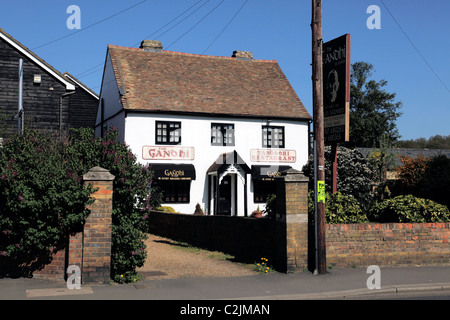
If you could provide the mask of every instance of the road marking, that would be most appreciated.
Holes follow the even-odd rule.
[[[35,297],[55,296],[76,295],[92,294],[94,293],[91,287],[83,287],[79,289],[58,288],[40,289],[27,289],[26,292],[26,296],[30,298]]]

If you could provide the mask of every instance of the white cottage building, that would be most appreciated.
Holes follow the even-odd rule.
[[[108,45],[96,124],[96,134],[102,136],[109,125],[118,128],[121,141],[129,145],[141,163],[151,165],[155,173],[154,181],[163,191],[165,204],[182,213],[193,213],[198,202],[206,214],[248,216],[259,206],[262,210],[268,195],[275,192],[273,178],[288,168],[300,170],[307,160],[310,115],[296,94],[276,61],[255,60],[250,52],[235,51],[232,57],[221,57],[164,51],[160,42],[145,39],[139,49]]]

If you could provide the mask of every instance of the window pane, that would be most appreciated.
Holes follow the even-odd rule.
[[[263,126],[262,129],[262,135],[263,147],[271,148],[272,147],[280,148],[284,148],[284,127],[275,127]]]
[[[179,144],[181,141],[181,122],[172,122],[156,121],[156,143],[163,144]]]
[[[234,124],[220,124],[214,123],[216,124],[211,124],[211,141],[212,145],[224,146],[229,145],[234,145]]]

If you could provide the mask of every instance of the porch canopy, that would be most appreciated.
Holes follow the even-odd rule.
[[[207,173],[209,177],[216,176],[215,180],[214,192],[213,196],[214,198],[214,212],[218,215],[219,209],[220,189],[220,185],[224,177],[229,174],[235,174],[239,177],[242,182],[244,186],[244,215],[247,216],[247,174],[252,173],[249,167],[236,151],[233,151],[228,153],[222,153],[210,167],[208,168]],[[208,179],[209,184],[214,185],[213,181],[210,179]],[[209,191],[207,195],[212,195]],[[208,200],[208,204],[211,202]],[[212,212],[209,209],[208,212]]]
[[[151,164],[149,169],[154,171],[154,175],[156,180],[168,180],[172,181],[187,180],[196,180],[196,173],[194,165],[190,164],[181,164],[165,163],[160,164]]]
[[[210,167],[207,171],[207,174],[212,174],[217,173],[219,177],[221,175],[228,170],[235,168],[241,169],[245,174],[249,174],[251,171],[247,164],[245,162],[239,155],[236,151],[226,153],[222,153]]]

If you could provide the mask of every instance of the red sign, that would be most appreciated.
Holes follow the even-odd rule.
[[[194,147],[166,146],[144,146],[142,150],[143,150],[143,159],[146,160],[194,160]]]
[[[288,163],[292,163],[296,162],[296,150],[274,149],[251,149],[250,152],[251,162],[269,162]]]

